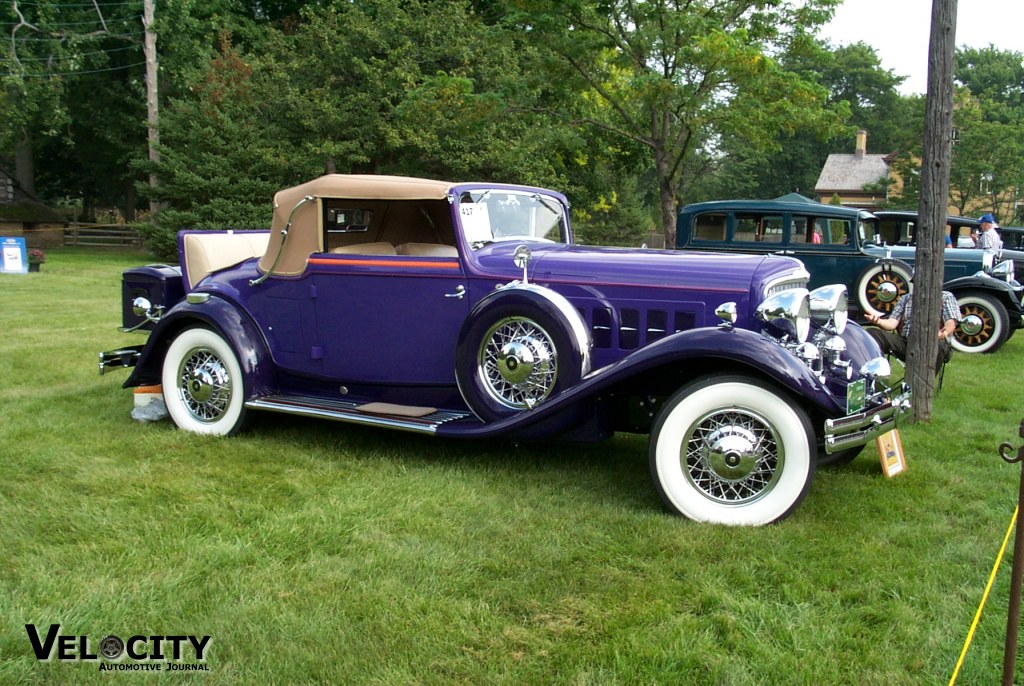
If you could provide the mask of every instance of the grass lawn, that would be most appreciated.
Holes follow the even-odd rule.
[[[873,446],[843,470],[819,470],[809,495],[794,515],[776,527],[737,530],[697,524],[663,513],[647,472],[646,437],[622,435],[598,445],[463,443],[264,414],[246,434],[224,440],[177,432],[168,422],[144,425],[131,420],[132,393],[121,388],[126,372],[96,373],[96,352],[143,340],[120,333],[120,270],[150,261],[142,255],[66,249],[51,251],[40,275],[0,275],[0,684],[145,682],[240,684],[271,683],[420,684],[947,684],[1016,504],[1020,468],[1003,463],[996,448],[1004,440],[1020,446],[1022,333],[995,355],[954,358],[935,406],[933,423],[901,428],[909,471],[891,480],[883,476]],[[106,635],[209,635],[205,672],[160,672],[109,675],[98,661],[36,661],[24,626],[30,624],[88,638],[93,653]],[[960,684],[999,683],[1011,569],[1005,561],[958,680]]]

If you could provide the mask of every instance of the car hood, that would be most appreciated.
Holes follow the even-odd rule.
[[[750,294],[752,286],[760,289],[768,282],[803,270],[803,264],[794,258],[772,255],[759,255],[584,246],[531,244],[532,257],[529,272],[530,279],[542,282],[605,285],[633,285]],[[513,263],[512,255],[517,244],[496,243],[483,248],[476,254],[477,262],[489,275],[515,278],[523,273]]]

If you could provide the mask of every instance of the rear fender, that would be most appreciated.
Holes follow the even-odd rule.
[[[266,342],[256,324],[234,304],[224,299],[213,296],[202,302],[182,301],[161,318],[148,340],[132,373],[124,384],[125,388],[161,383],[161,371],[168,346],[180,332],[188,328],[200,326],[216,330],[231,345],[238,357],[242,370],[247,399],[269,393],[273,383],[273,376],[271,360]]]

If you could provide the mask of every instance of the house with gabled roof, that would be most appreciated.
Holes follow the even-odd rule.
[[[823,167],[815,186],[815,192],[822,202],[828,203],[838,196],[841,205],[869,209],[880,209],[885,205],[886,199],[885,185],[880,182],[890,179],[890,165],[896,154],[867,154],[867,131],[859,130],[856,137],[855,150],[853,154],[839,153],[830,154]],[[865,187],[874,188],[869,192]]]

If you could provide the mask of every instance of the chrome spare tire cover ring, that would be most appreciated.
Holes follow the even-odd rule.
[[[227,366],[212,349],[204,347],[199,347],[188,351],[182,358],[177,375],[177,392],[185,408],[192,417],[199,422],[208,423],[214,422],[224,416],[228,409],[232,396],[232,382]]]
[[[766,419],[751,411],[735,408],[709,413],[693,423],[685,434],[682,457],[685,476],[694,487],[712,501],[728,505],[745,505],[760,499],[772,491],[782,474],[785,461],[782,443],[775,429]]]
[[[530,409],[548,397],[554,388],[558,370],[555,343],[547,331],[533,320],[526,317],[505,317],[490,327],[482,339],[478,357],[478,369],[483,386],[490,397],[505,407],[517,410]]]

